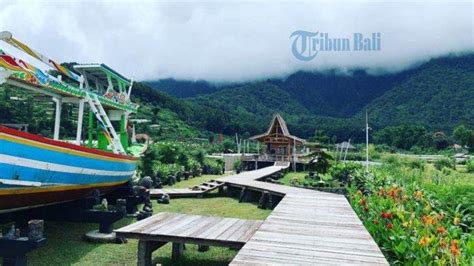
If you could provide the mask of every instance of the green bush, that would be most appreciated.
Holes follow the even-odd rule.
[[[358,174],[357,172],[362,169],[362,165],[360,164],[350,162],[346,162],[344,163],[338,163],[333,165],[329,170],[329,175],[333,178],[346,185],[351,183],[356,175]]]
[[[466,169],[468,173],[474,173],[474,160],[470,159],[472,160],[467,161],[466,164]]]
[[[450,159],[439,159],[434,162],[434,165],[436,169],[441,171],[442,169],[446,167],[447,168],[455,169],[455,161]]]
[[[418,159],[408,159],[406,163],[407,166],[413,169],[417,169],[424,170],[426,163],[424,160]]]
[[[449,175],[451,174],[453,170],[452,169],[447,167],[443,167],[441,170],[441,172],[445,175]]]
[[[241,169],[242,165],[242,164],[241,160],[236,160],[233,165],[234,169],[234,170]]]
[[[382,162],[387,164],[395,166],[399,166],[401,165],[401,161],[399,157],[400,156],[394,155],[385,155],[383,156],[382,157]]]
[[[205,161],[205,165],[207,166],[209,173],[210,174],[222,174],[222,171],[224,164],[222,160],[208,159]]]

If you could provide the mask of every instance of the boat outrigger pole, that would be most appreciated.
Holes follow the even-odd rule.
[[[53,60],[45,56],[34,50],[25,44],[14,38],[11,33],[7,31],[2,31],[4,32],[0,32],[0,40],[2,40],[16,48],[43,62],[44,63],[53,68],[61,73],[78,82],[81,83],[81,77],[73,72],[64,67],[57,63]]]

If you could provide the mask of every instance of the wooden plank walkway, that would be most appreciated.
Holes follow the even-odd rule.
[[[189,188],[174,188],[154,189],[150,189],[150,198],[160,198],[163,194],[167,194],[171,197],[169,198],[190,197],[201,196],[221,187],[225,184],[223,182],[215,180],[210,180],[212,181],[205,182],[199,185]]]
[[[270,215],[238,253],[230,265],[286,265],[290,264],[309,265],[389,265],[377,245],[353,210],[346,198],[342,195],[328,193],[263,182],[257,180],[275,173],[285,168],[285,166],[272,166],[266,168],[226,177],[218,180],[225,182],[227,186],[234,186],[262,192],[266,191],[282,194],[283,198]]]
[[[138,265],[151,265],[151,255],[154,250],[169,242],[173,242],[173,257],[179,256],[182,252],[182,244],[189,243],[207,246],[220,246],[240,249],[250,238],[261,225],[263,221],[255,220],[246,220],[231,218],[227,218],[163,212],[133,224],[126,226],[115,231],[118,237],[139,239]]]

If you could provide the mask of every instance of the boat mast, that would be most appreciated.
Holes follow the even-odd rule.
[[[366,145],[366,170],[368,173],[369,163],[369,131],[368,118],[368,114],[366,110],[366,113]]]

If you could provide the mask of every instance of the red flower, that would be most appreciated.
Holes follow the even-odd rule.
[[[391,223],[387,223],[387,226],[386,224],[387,229],[391,230],[392,228],[393,230],[393,224]]]
[[[383,210],[381,213],[381,217],[385,219],[391,219],[393,218],[393,214],[390,212],[385,213]]]

